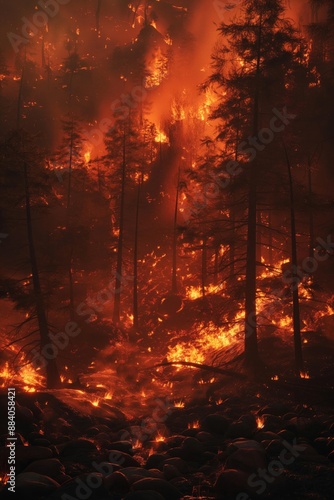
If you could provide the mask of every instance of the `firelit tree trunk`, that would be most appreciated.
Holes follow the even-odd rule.
[[[117,250],[117,261],[116,274],[114,296],[113,322],[117,325],[120,321],[121,288],[122,281],[123,247],[124,219],[124,210],[125,192],[126,170],[126,132],[124,127],[123,137],[122,160],[121,186],[120,207],[119,232]]]
[[[175,204],[174,214],[173,227],[173,235],[172,258],[172,293],[177,294],[178,290],[177,283],[177,227],[178,209],[179,201],[180,179],[180,165],[178,168],[177,184]]]
[[[313,202],[312,179],[311,163],[311,159],[309,157],[308,162],[307,168],[308,180],[308,190],[309,198],[308,202],[309,214],[309,254],[310,258],[314,259],[314,245],[315,241],[314,232],[314,225]]]
[[[207,238],[205,233],[203,236],[202,257],[202,263],[201,280],[202,296],[204,299],[206,292],[207,270]],[[206,228],[204,226],[204,232]]]
[[[32,275],[37,317],[40,335],[41,352],[45,346],[52,343],[49,337],[48,326],[46,315],[44,300],[41,288],[33,235],[31,212],[30,197],[27,165],[25,162],[23,166],[24,170],[25,200],[27,226],[28,243]],[[61,386],[60,378],[57,366],[56,359],[47,359],[46,370],[46,376],[47,388],[51,389]]]
[[[256,271],[257,239],[257,158],[248,166],[249,170],[248,210],[247,239],[246,285],[245,300],[245,363],[254,371],[256,371],[258,364],[257,322],[256,311]],[[253,118],[253,135],[257,137],[259,122],[259,106],[261,67],[262,27],[262,15],[260,15],[259,22],[257,42],[257,52],[256,73],[254,103]]]
[[[72,237],[71,218],[71,207],[72,185],[72,174],[73,160],[74,138],[74,122],[72,117],[70,133],[70,144],[69,159],[68,180],[67,203],[67,231],[69,235],[69,239],[73,238]],[[70,252],[68,266],[69,292],[69,306],[70,318],[72,322],[75,318],[74,297],[74,288],[73,265],[73,255],[74,249],[73,242],[71,242]]]
[[[135,224],[135,229],[134,252],[134,259],[133,263],[134,275],[133,301],[133,327],[136,333],[138,330],[139,317],[138,310],[138,248],[139,226],[139,217],[140,203],[141,187],[143,180],[143,174],[138,182],[137,193],[136,207]]]
[[[300,279],[297,274],[297,265],[298,267],[297,254],[296,230],[294,201],[294,192],[291,165],[285,144],[284,147],[288,171],[290,195],[290,207],[291,229],[291,253],[292,275],[293,312],[294,347],[295,355],[295,363],[297,375],[304,370],[301,335],[300,322],[299,294],[298,285]]]

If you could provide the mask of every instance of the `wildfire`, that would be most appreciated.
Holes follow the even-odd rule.
[[[87,150],[84,154],[84,159],[86,166],[91,160],[91,150]]]
[[[163,131],[159,130],[158,129],[155,138],[155,142],[160,143],[169,143],[169,140],[167,136]]]
[[[206,358],[212,354],[212,352],[228,346],[237,341],[241,326],[240,322],[243,320],[244,316],[242,310],[236,315],[234,324],[228,325],[224,328],[216,325],[212,322],[210,322],[205,326],[203,322],[197,325],[197,337],[191,344],[187,342],[178,342],[174,347],[169,346],[169,351],[167,355],[168,361],[173,362],[182,361],[198,363],[200,364],[205,362]]]
[[[25,392],[36,392],[37,388],[40,388],[44,386],[44,377],[34,370],[31,365],[24,365],[17,370],[11,369],[7,361],[0,373],[0,377],[4,380],[1,387],[7,387],[9,384],[14,382],[21,385]],[[23,356],[20,360],[21,363],[24,363],[24,359]]]

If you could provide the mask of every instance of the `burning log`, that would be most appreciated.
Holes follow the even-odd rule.
[[[166,362],[155,365],[149,369],[167,366],[173,366],[171,365],[178,366],[186,366],[212,372],[214,373],[218,373],[224,375],[235,377],[239,379],[243,380],[247,378],[246,375],[234,371],[221,368],[198,363],[186,362],[179,361],[177,362]]]

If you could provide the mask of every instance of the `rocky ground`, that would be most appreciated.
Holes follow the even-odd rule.
[[[138,417],[130,419],[117,408],[105,403],[89,412],[72,408],[69,402],[69,390],[63,398],[62,391],[17,394],[16,419],[17,434],[16,457],[16,491],[14,495],[3,485],[0,498],[32,500],[111,500],[147,500],[208,499],[244,500],[256,498],[285,499],[332,499],[334,488],[334,440],[333,391],[324,387],[323,381],[301,380],[273,381],[263,384],[243,384],[233,390],[234,395],[221,393],[214,403],[193,401],[183,408],[178,408],[165,398],[155,400],[145,414],[138,407]],[[0,398],[2,442],[0,452],[2,478],[8,472],[6,440],[6,423],[7,393],[2,393]]]

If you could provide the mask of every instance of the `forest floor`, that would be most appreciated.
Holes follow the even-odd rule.
[[[115,404],[112,400],[94,401],[94,393],[83,390],[65,389],[28,393],[18,390],[16,404],[16,498],[28,500],[71,500],[75,499],[114,500],[210,499],[243,500],[252,498],[275,499],[333,499],[334,481],[334,426],[333,349],[330,341],[323,337],[312,334],[304,346],[310,378],[296,378],[291,369],[291,349],[276,338],[261,341],[260,351],[271,364],[265,379],[260,382],[217,375],[214,382],[203,391],[192,369],[192,386],[185,384],[185,403],[177,402],[165,395],[153,397],[145,406],[133,405],[129,416],[119,403]],[[6,420],[1,418],[2,440],[0,451],[2,478],[8,472],[6,440]],[[7,404],[6,395],[3,391],[0,397],[1,413],[5,414]],[[241,361],[239,357],[229,365],[230,369],[241,371]],[[3,485],[0,498],[14,498]],[[138,394],[134,394],[135,401],[139,401]],[[168,367],[172,379],[172,367]]]

